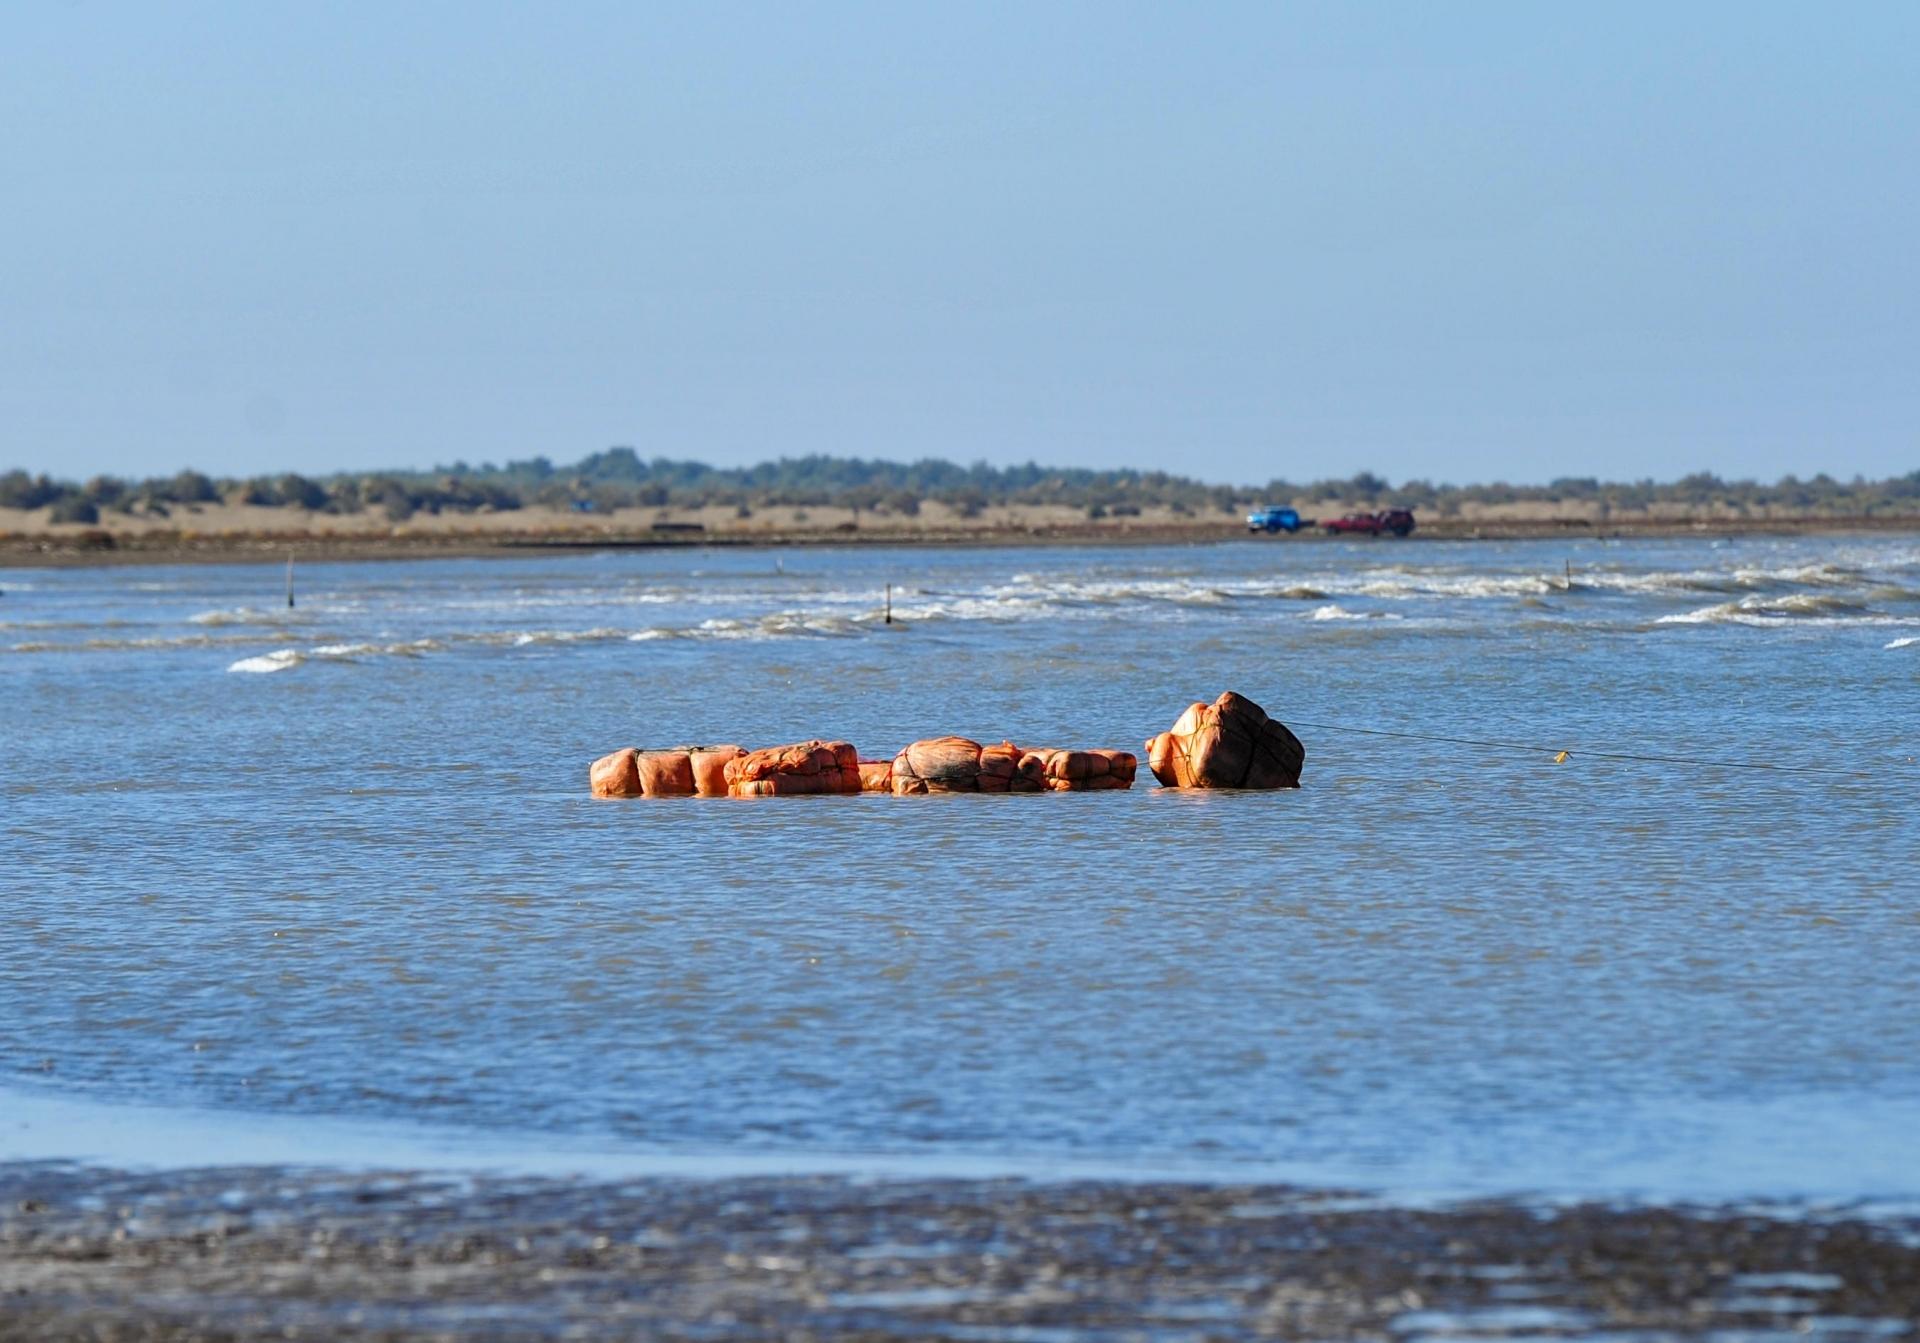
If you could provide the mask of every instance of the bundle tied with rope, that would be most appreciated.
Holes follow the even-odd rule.
[[[849,794],[862,792],[862,777],[856,748],[849,742],[816,740],[753,751],[726,762],[725,773],[730,797],[745,797],[822,794]]]
[[[1263,789],[1298,788],[1305,757],[1304,746],[1292,732],[1249,699],[1231,690],[1223,692],[1212,704],[1193,702],[1168,731],[1158,734],[1146,743],[1150,768],[1163,787],[1190,789]]]
[[[732,744],[708,746],[678,746],[660,750],[625,748],[595,760],[590,767],[590,785],[594,796],[603,798],[688,796],[723,797],[729,792],[724,771],[728,762],[746,753],[742,746]]]
[[[936,793],[1027,793],[1124,789],[1130,787],[1137,769],[1137,757],[1126,751],[1090,749],[1022,748],[1007,740],[989,746],[957,735],[918,740],[901,750],[891,768],[891,791],[902,796]]]

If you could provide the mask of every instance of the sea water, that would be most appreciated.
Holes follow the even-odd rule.
[[[508,559],[300,564],[293,610],[273,564],[0,570],[0,1155],[98,1155],[47,1115],[79,1103],[288,1135],[287,1149],[353,1160],[355,1132],[438,1136],[454,1149],[804,1165],[844,1153],[929,1171],[1178,1169],[1401,1188],[1909,1196],[1920,1184],[1920,540],[1858,537],[1489,543],[1265,540],[1179,547],[615,551]],[[1308,750],[1303,789],[1269,795],[1163,791],[1047,796],[593,801],[587,761],[620,746],[844,737],[875,759],[928,735],[1137,750],[1190,702],[1232,687],[1296,726]],[[176,1157],[145,1120],[122,1126],[117,1159]]]

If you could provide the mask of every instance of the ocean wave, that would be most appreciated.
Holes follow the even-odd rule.
[[[1353,597],[1391,601],[1511,601],[1575,595],[1588,591],[1648,596],[1721,593],[1729,597],[1862,588],[1873,601],[1920,601],[1920,592],[1853,565],[1829,563],[1714,570],[1631,572],[1604,569],[1576,570],[1571,574],[1489,570],[1438,572],[1404,564],[1269,577],[1172,575],[1151,572],[1104,577],[1026,572],[975,587],[931,588],[899,583],[892,589],[895,615],[902,620],[1001,621],[1103,614],[1117,608],[1216,609],[1238,603],[1324,601]],[[827,588],[804,595],[808,608],[855,620],[879,614],[885,599],[883,589]],[[674,602],[693,607],[723,603],[751,606],[760,601],[793,600],[791,588],[782,591],[740,590],[617,598],[607,603]],[[509,600],[488,605],[505,611],[520,603]],[[601,593],[583,603],[601,606]]]
[[[1865,602],[1846,597],[1827,594],[1795,594],[1783,597],[1763,599],[1746,598],[1742,605],[1751,604],[1753,609],[1768,612],[1779,612],[1791,615],[1810,615],[1862,611],[1868,609]]]
[[[1324,602],[1334,597],[1354,596],[1395,600],[1428,599],[1505,599],[1565,592],[1567,583],[1559,574],[1482,572],[1454,573],[1419,570],[1400,564],[1350,572],[1323,571],[1277,579],[1217,577],[1208,582],[1139,578],[1091,582],[1066,580],[1051,582],[1033,581],[984,589],[982,597],[995,600],[1018,599],[1040,603],[1109,605],[1133,602],[1190,606],[1215,606],[1230,602],[1267,600]]]
[[[103,651],[138,651],[209,648],[242,645],[260,641],[257,635],[189,635],[185,636],[152,636],[132,638],[115,638],[103,637],[67,642],[41,640],[20,642],[11,645],[8,651],[16,653],[69,653]]]
[[[1913,646],[1920,645],[1920,636],[1909,636],[1895,639],[1884,645],[1884,649],[1891,650],[1900,649]]]
[[[1853,565],[1830,562],[1773,566],[1745,566],[1730,570],[1686,570],[1637,572],[1605,569],[1574,570],[1574,585],[1633,594],[1662,595],[1693,593],[1737,593],[1798,588],[1840,588],[1860,585],[1871,578],[1867,570]]]
[[[266,654],[235,660],[227,669],[230,673],[261,674],[283,671],[301,665],[305,660],[305,656],[296,649],[282,649]]]
[[[1740,585],[1729,574],[1707,571],[1659,571],[1642,573],[1600,570],[1581,570],[1573,576],[1574,586],[1634,595],[1674,595],[1720,593],[1732,593],[1740,590]]]
[[[1564,589],[1562,581],[1538,575],[1473,574],[1469,575],[1434,575],[1367,579],[1349,590],[1355,595],[1393,599],[1431,597],[1481,599],[1542,595]]]
[[[1320,573],[1276,579],[1218,577],[1209,582],[1144,577],[1093,581],[1063,579],[1048,581],[1028,576],[1012,584],[986,587],[969,599],[980,616],[1016,615],[1030,611],[1052,614],[1077,607],[1108,607],[1131,604],[1205,608],[1252,601],[1324,601],[1340,595],[1391,599],[1448,598],[1507,598],[1563,591],[1561,578],[1527,574],[1438,574],[1391,566],[1354,574]]]
[[[1300,550],[1280,564],[1249,567],[1150,555],[1024,569],[983,560],[946,570],[909,572],[891,587],[895,625],[961,628],[980,634],[1040,622],[1226,628],[1284,618],[1331,622],[1406,621],[1395,629],[1521,627],[1552,614],[1566,627],[1732,624],[1808,627],[1825,623],[1904,626],[1882,637],[1920,631],[1920,582],[1877,549],[1838,552],[1806,564],[1804,550],[1735,551],[1720,568],[1633,569],[1635,551],[1590,555],[1596,567],[1574,569],[1570,585],[1553,552],[1484,550],[1468,555],[1449,550],[1437,566],[1354,557],[1351,566]],[[561,650],[670,641],[742,641],[853,638],[880,631],[886,589],[867,572],[794,575],[777,584],[764,575],[716,574],[711,585],[680,579],[629,589],[597,579],[579,590],[531,582],[501,590],[445,591],[400,581],[334,593],[311,613],[238,605],[200,611],[171,601],[161,620],[115,631],[110,621],[84,622],[5,625],[18,652],[239,647],[226,654],[238,672],[280,671],[312,661],[365,662],[445,648],[463,651]],[[1648,552],[1646,561],[1671,564],[1682,554],[1712,566],[1719,552]],[[386,642],[430,630],[437,641]],[[197,604],[211,605],[225,594],[200,592]]]
[[[247,607],[203,611],[188,618],[190,624],[215,627],[221,626],[254,624],[283,625],[307,618],[293,609],[277,609],[263,610]]]
[[[1353,621],[1376,620],[1398,620],[1402,618],[1396,613],[1369,611],[1354,611],[1344,608],[1336,603],[1329,603],[1306,613],[1304,618],[1315,621]]]
[[[717,618],[704,621],[691,630],[683,631],[681,637],[709,638],[720,640],[751,640],[820,637],[843,637],[859,633],[866,626],[874,623],[875,617],[860,618],[822,612],[788,611],[752,618]]]
[[[1863,602],[1830,593],[1803,593],[1783,596],[1754,595],[1732,602],[1721,603],[1687,612],[1669,614],[1658,618],[1657,624],[1733,623],[1762,624],[1795,621],[1808,617],[1866,617],[1869,608]]]
[[[135,622],[119,619],[98,620],[42,620],[0,621],[0,631],[27,631],[98,630],[131,628]]]
[[[1803,586],[1848,586],[1859,582],[1865,575],[1862,570],[1846,565],[1830,562],[1823,562],[1778,568],[1741,568],[1733,571],[1734,580],[1746,586],[1792,585]]]
[[[628,630],[606,627],[596,627],[584,630],[535,630],[503,633],[495,642],[508,642],[517,647],[553,644],[566,644],[586,642],[602,642],[628,638]]]
[[[444,598],[436,603],[436,609],[443,611],[498,612],[502,613],[551,609],[577,610],[583,607],[607,607],[691,604],[706,601],[726,600],[733,594],[670,588],[634,592],[598,589],[549,593],[526,592],[465,598],[459,597]]]
[[[850,617],[820,613],[791,612],[753,618],[714,618],[692,626],[647,628],[625,635],[626,641],[638,643],[672,640],[755,641],[815,638],[841,638],[859,634],[877,623],[877,617]]]
[[[226,670],[231,673],[264,674],[290,670],[312,661],[349,664],[376,657],[412,657],[442,648],[443,644],[432,638],[392,643],[338,643],[317,645],[310,648],[285,648],[236,660]]]
[[[893,611],[897,620],[908,621],[1006,621],[1066,614],[1062,606],[1040,595],[1020,596],[974,596],[956,595],[931,601],[896,601]]]
[[[1908,603],[1920,601],[1920,591],[1897,584],[1883,583],[1869,589],[1865,595],[1868,601],[1884,603]]]
[[[1006,602],[1015,610],[1036,604],[1057,608],[1079,606],[1105,607],[1133,603],[1218,606],[1244,593],[1244,586],[1230,581],[1204,585],[1188,579],[1162,578],[1133,578],[1089,581],[1076,579],[1028,580],[987,587],[974,596],[977,601]]]

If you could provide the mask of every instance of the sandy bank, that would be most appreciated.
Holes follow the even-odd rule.
[[[190,561],[260,561],[294,555],[310,558],[364,559],[511,554],[579,549],[687,546],[912,545],[1205,544],[1248,537],[1240,514],[1181,514],[1159,507],[1135,515],[1090,519],[1078,509],[1027,505],[992,507],[970,517],[931,500],[914,516],[828,508],[767,508],[742,518],[735,509],[626,509],[604,514],[579,514],[544,508],[473,514],[421,514],[397,525],[375,512],[341,515],[241,505],[204,505],[176,507],[167,517],[106,514],[98,527],[52,523],[45,511],[0,510],[0,565],[159,563]],[[1691,515],[1667,510],[1600,516],[1590,510],[1525,504],[1477,506],[1454,517],[1422,516],[1413,541],[1423,540],[1920,530],[1920,515],[1869,519],[1802,515],[1747,516],[1723,510]],[[1273,544],[1312,544],[1328,539],[1315,530],[1263,539]]]

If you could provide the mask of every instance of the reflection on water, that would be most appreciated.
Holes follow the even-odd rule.
[[[1717,1184],[1887,1191],[1904,1178],[1920,1102],[1920,884],[1913,880],[1920,548],[1905,540],[1800,540],[1723,543],[1255,544],[1163,549],[799,552],[685,552],[303,567],[298,610],[273,607],[283,572],[267,565],[0,575],[0,870],[9,930],[0,943],[0,1079],[131,1101],[441,1125],[619,1145],[1274,1163],[1296,1171],[1616,1188],[1709,1173]],[[802,799],[762,803],[596,803],[585,796],[586,759],[621,744],[846,735],[875,757],[928,733],[1135,748],[1190,700],[1232,686],[1285,719],[1668,754],[1848,765],[1860,778],[1496,755],[1443,744],[1307,731],[1307,787],[1295,794]],[[899,624],[878,620],[889,581]]]

